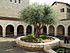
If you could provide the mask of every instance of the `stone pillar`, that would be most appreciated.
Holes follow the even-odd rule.
[[[4,26],[3,28],[3,32],[2,30],[3,36],[4,37],[6,37],[6,31]]]
[[[26,25],[24,28],[24,35],[26,35]]]
[[[17,27],[14,27],[14,36],[17,36]]]
[[[49,33],[49,26],[47,26],[47,36]]]
[[[34,35],[34,26],[32,26],[32,32]]]
[[[65,27],[65,36],[68,36],[68,29],[69,28]]]
[[[41,34],[43,34],[43,29],[41,29]]]
[[[57,27],[55,27],[55,36],[57,36]]]

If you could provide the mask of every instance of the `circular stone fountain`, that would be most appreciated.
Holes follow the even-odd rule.
[[[43,50],[45,46],[49,45],[51,49],[54,48],[54,47],[59,45],[60,40],[58,38],[54,37],[53,36],[54,40],[52,41],[45,42],[43,43],[38,43],[26,42],[21,40],[22,37],[24,37],[26,36],[21,36],[20,38],[19,36],[16,40],[16,44],[19,46],[23,48],[34,50]]]

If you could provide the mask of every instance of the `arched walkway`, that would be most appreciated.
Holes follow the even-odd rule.
[[[49,26],[49,35],[54,35],[55,33],[55,31],[54,26],[50,25],[52,26]]]
[[[60,25],[57,27],[57,35],[60,35],[58,36],[62,35],[62,37],[65,33],[65,29],[64,26]]]
[[[14,36],[14,27],[12,25],[8,25],[6,28],[6,36]]]
[[[20,24],[17,28],[17,35],[19,36],[20,35],[24,35],[24,27],[21,25]]]
[[[68,34],[70,37],[70,25],[68,28]]]
[[[45,25],[43,28],[43,34],[47,34],[47,27]]]
[[[2,26],[0,26],[0,37],[2,37],[2,32],[3,30]]]
[[[27,35],[32,33],[32,28],[29,24],[26,29],[26,33]]]

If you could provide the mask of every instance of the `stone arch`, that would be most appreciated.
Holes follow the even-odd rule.
[[[55,30],[54,26],[50,25],[49,28],[49,35],[55,35]]]
[[[2,34],[3,29],[1,25],[0,26],[0,37],[2,37],[3,33]]]
[[[57,35],[62,35],[62,37],[65,33],[65,29],[63,25],[59,25],[57,28]]]
[[[14,36],[14,29],[13,25],[7,25],[6,30],[6,35],[9,36]]]
[[[17,28],[17,35],[24,35],[24,27],[21,25],[20,24]]]
[[[28,25],[26,29],[26,33],[27,35],[32,33],[32,26]]]
[[[43,34],[47,34],[47,27],[45,25],[43,28]]]

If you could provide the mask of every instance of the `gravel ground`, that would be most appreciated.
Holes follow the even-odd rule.
[[[5,37],[7,38],[0,37],[0,53],[46,53],[43,51],[32,51],[21,48],[17,46],[16,46],[15,42],[15,38],[11,38]]]

